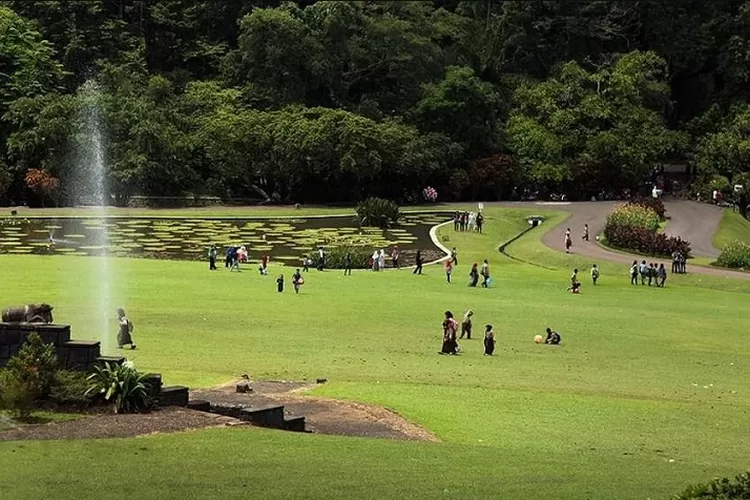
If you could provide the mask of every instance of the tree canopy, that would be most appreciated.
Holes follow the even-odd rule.
[[[417,202],[425,185],[436,186],[441,199],[505,197],[522,188],[564,192],[583,198],[607,189],[632,188],[650,179],[662,164],[677,158],[693,163],[699,182],[739,183],[750,175],[747,126],[750,121],[750,0],[592,0],[584,3],[555,0],[314,1],[242,0],[53,0],[40,2],[0,0],[0,201],[22,203],[34,195],[25,179],[29,171],[60,180],[54,190],[56,202],[73,202],[85,157],[88,112],[97,110],[112,198],[124,204],[130,195],[212,194],[228,200],[250,198],[290,202],[353,202],[372,195]]]

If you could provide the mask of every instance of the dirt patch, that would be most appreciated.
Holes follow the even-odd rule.
[[[79,439],[122,438],[143,435],[190,430],[211,427],[238,425],[245,424],[238,420],[213,414],[175,407],[168,407],[146,414],[126,414],[122,415],[104,414],[83,417],[79,419],[61,422],[24,426],[0,432],[0,441],[29,440],[56,440]]]
[[[406,420],[395,412],[379,406],[304,395],[303,393],[316,385],[290,382],[252,382],[253,393],[236,393],[234,384],[208,390],[191,391],[191,398],[208,401],[214,404],[240,404],[255,407],[270,405],[284,405],[286,417],[304,416],[308,430],[315,433],[406,440],[437,441],[435,436],[421,427]]]

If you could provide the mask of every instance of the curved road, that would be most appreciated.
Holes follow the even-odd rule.
[[[566,229],[570,227],[573,243],[571,253],[590,257],[595,260],[605,260],[630,265],[634,260],[641,261],[644,257],[638,255],[611,251],[597,244],[594,237],[603,231],[606,221],[606,217],[617,204],[624,202],[508,202],[497,204],[501,206],[531,208],[547,208],[567,212],[571,215],[555,227],[547,230],[543,237],[543,241],[546,246],[559,251],[564,251],[564,237]],[[708,204],[680,200],[665,201],[666,215],[670,218],[664,232],[690,241],[693,256],[716,258],[720,253],[712,244],[713,237],[719,226],[722,216],[722,209]],[[750,273],[708,267],[692,266],[688,263],[688,273],[729,277],[750,280]],[[589,224],[590,242],[581,240],[584,224]],[[664,263],[666,268],[671,270],[671,260],[647,258],[649,262]]]

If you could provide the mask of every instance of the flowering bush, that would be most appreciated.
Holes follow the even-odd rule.
[[[660,220],[658,214],[650,208],[640,205],[634,204],[618,205],[607,218],[606,228],[610,226],[643,228],[654,232],[658,230]]]
[[[429,186],[428,186],[424,188],[422,193],[425,200],[430,202],[434,202],[438,199],[438,195],[437,191],[433,188]]]
[[[637,206],[648,208],[652,210],[656,213],[660,220],[664,220],[665,218],[666,210],[663,201],[659,198],[637,198],[631,201],[627,204]]]
[[[724,267],[746,269],[750,269],[750,245],[744,243],[740,241],[736,240],[724,246],[717,260],[717,264]]]
[[[639,200],[623,205],[617,206],[613,212],[608,216],[604,231],[604,235],[608,244],[614,247],[635,251],[639,253],[654,256],[670,257],[675,252],[679,252],[688,258],[690,254],[690,243],[678,237],[669,236],[658,232],[660,219],[657,211],[660,207],[652,208],[651,203],[644,199],[643,201]]]

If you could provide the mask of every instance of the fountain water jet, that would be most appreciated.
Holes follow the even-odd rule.
[[[109,195],[99,100],[101,93],[95,80],[89,80],[79,89],[79,95],[82,99],[81,115],[82,133],[79,137],[76,162],[71,170],[71,178],[69,184],[72,188],[72,200],[75,205],[91,207],[92,214],[100,223],[95,226],[90,226],[90,230],[95,232],[94,245],[101,248],[101,255],[93,258],[96,262],[89,267],[88,282],[84,285],[89,292],[91,327],[97,330],[90,333],[99,338],[103,353],[109,353],[112,334],[112,320],[115,308],[112,302],[113,276],[110,269],[109,244],[109,234],[106,216]]]

